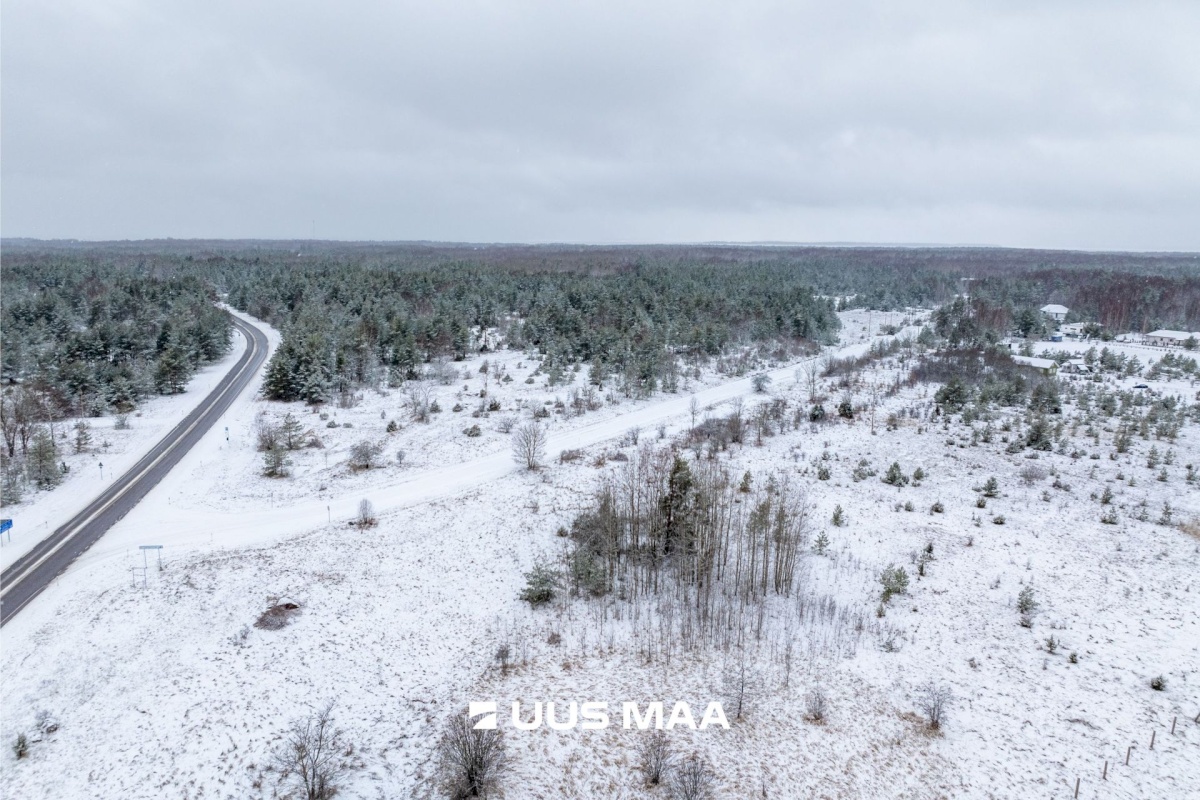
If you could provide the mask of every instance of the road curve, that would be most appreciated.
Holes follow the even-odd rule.
[[[247,338],[246,350],[230,371],[200,404],[177,425],[140,460],[85,508],[5,570],[0,577],[0,626],[6,623],[134,507],[186,454],[224,413],[257,374],[268,353],[268,338],[257,328],[233,316],[231,322]]]

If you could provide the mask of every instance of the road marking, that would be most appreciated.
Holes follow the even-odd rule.
[[[180,444],[206,417],[239,382],[253,363],[261,345],[246,326],[244,330],[250,345],[244,356],[247,360],[216,397],[201,408],[194,421],[185,429],[177,434],[172,442],[156,457],[130,478],[128,473],[120,479],[124,484],[118,492],[78,523],[74,524],[69,519],[65,533],[56,544],[0,587],[0,599],[7,594],[70,542],[85,528],[98,517],[127,495],[153,469],[165,458],[177,449]],[[23,603],[12,611],[5,609],[5,619],[9,618],[35,596],[37,591]],[[248,325],[235,317],[233,317],[235,327]],[[80,514],[88,512],[86,508]]]

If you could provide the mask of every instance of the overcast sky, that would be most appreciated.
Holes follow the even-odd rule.
[[[54,238],[227,237],[511,241],[643,242],[744,241],[963,243],[1101,249],[1200,250],[1200,2],[885,0],[878,2],[503,2],[247,2],[243,0],[4,0],[2,21],[2,228],[3,235]]]

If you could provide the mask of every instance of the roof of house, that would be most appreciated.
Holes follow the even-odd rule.
[[[1040,310],[1044,313],[1066,314],[1069,310],[1067,307],[1055,304],[1051,304],[1042,307]]]
[[[1015,355],[1012,360],[1016,363],[1040,369],[1048,369],[1057,367],[1057,362],[1050,359]]]
[[[1183,341],[1193,337],[1200,339],[1200,333],[1195,333],[1183,331],[1169,330],[1158,330],[1147,334],[1147,336],[1159,338],[1168,338]]]

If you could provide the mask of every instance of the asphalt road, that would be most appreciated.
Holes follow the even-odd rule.
[[[266,358],[268,347],[267,337],[256,328],[233,316],[232,323],[246,338],[249,346],[230,371],[205,399],[142,458],[89,505],[13,564],[0,575],[0,625],[5,624],[39,594],[77,558],[102,537],[107,530],[130,511],[186,454],[214,424],[255,376]]]

